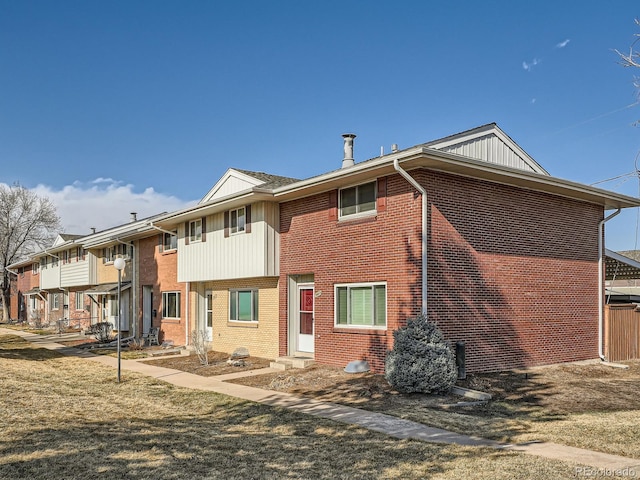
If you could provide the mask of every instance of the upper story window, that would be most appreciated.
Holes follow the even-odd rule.
[[[46,269],[47,265],[47,257],[44,257],[40,258],[40,269]]]
[[[32,274],[38,274],[39,270],[40,263],[33,263],[32,266]]]
[[[103,251],[103,263],[108,263],[113,262],[117,258],[131,259],[133,256],[133,247],[130,245],[118,244],[113,246],[104,248]]]
[[[339,218],[370,212],[375,212],[376,208],[376,181],[348,188],[341,189],[339,192]]]
[[[83,247],[77,247],[76,250],[76,261],[81,261],[85,259],[85,252]]]
[[[246,220],[245,211],[245,207],[242,207],[235,210],[230,211],[230,234],[240,233],[245,231]]]
[[[361,284],[344,284],[335,286],[335,325],[339,327],[376,328],[386,328],[386,283],[363,283]]]
[[[172,234],[165,232],[163,234],[163,251],[167,252],[165,251],[173,250],[177,249],[177,230],[176,230],[171,233]]]
[[[70,250],[66,250],[62,252],[62,263],[64,264],[69,263],[70,259]]]
[[[198,219],[193,221],[189,222],[189,240],[192,244],[192,242],[198,242],[202,241],[202,219]]]

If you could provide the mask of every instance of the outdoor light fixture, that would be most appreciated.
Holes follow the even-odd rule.
[[[121,281],[122,271],[125,267],[125,260],[120,257],[114,260],[113,265],[118,272],[117,299],[117,327],[118,331],[117,348],[117,383],[120,383],[121,377],[121,308]]]

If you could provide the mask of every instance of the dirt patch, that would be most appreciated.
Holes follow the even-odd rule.
[[[250,356],[244,359],[244,365],[240,366],[227,365],[230,355],[226,353],[212,351],[208,353],[209,366],[203,366],[200,362],[197,355],[174,355],[159,359],[151,360],[144,362],[152,365],[174,369],[207,377],[227,374],[232,373],[269,367],[270,361],[263,358]]]

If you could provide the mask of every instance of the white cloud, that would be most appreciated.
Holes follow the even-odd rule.
[[[49,186],[41,184],[32,189],[39,195],[48,197],[56,206],[63,225],[63,232],[77,234],[91,234],[91,227],[95,227],[99,231],[126,223],[130,220],[130,213],[135,211],[140,219],[166,211],[170,212],[194,205],[196,201],[183,200],[173,196],[159,193],[150,187],[139,193],[135,191],[133,185],[111,179],[98,178],[91,182],[85,183],[77,181],[60,189],[55,189]]]
[[[532,98],[530,101],[531,104],[535,104],[537,100],[536,98]]]
[[[567,46],[567,45],[570,41],[570,39],[565,39],[565,40],[557,44],[556,43],[556,48],[563,48]]]
[[[536,58],[535,58],[530,62],[532,63],[528,63],[525,61],[523,61],[522,64],[523,69],[527,71],[531,71],[532,68],[540,63],[540,59]]]

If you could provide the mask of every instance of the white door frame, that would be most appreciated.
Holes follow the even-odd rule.
[[[213,341],[213,302],[214,294],[212,289],[205,290],[204,303],[204,316],[202,324],[205,331],[207,335],[207,341]]]
[[[314,283],[297,283],[296,297],[295,322],[294,320],[295,328],[296,350],[297,352],[314,353],[315,348],[315,344],[314,340],[315,336],[315,290]],[[300,294],[301,290],[307,290],[311,288],[313,301],[313,309],[311,312],[313,321],[312,332],[311,334],[304,334],[300,333],[300,321],[301,313],[306,313],[300,309]]]

